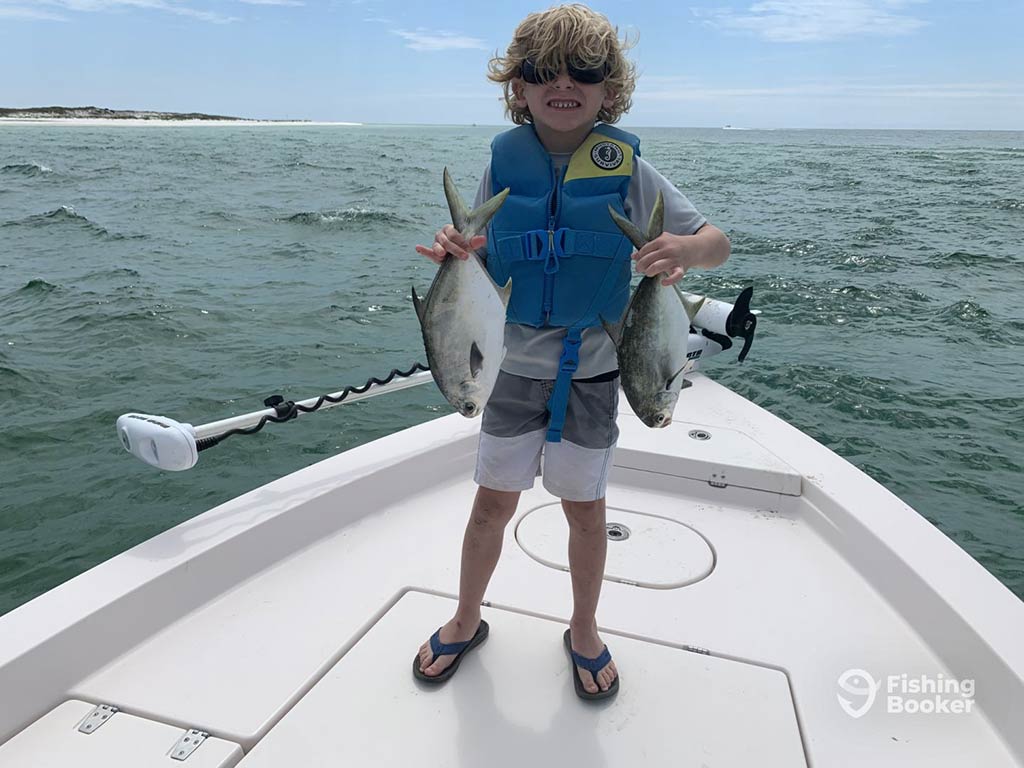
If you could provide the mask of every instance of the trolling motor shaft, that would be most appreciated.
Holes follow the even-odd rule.
[[[285,401],[278,395],[265,400],[265,409],[197,426],[163,416],[135,413],[124,414],[117,419],[116,429],[123,446],[130,453],[151,466],[170,471],[182,471],[192,468],[198,461],[198,454],[235,434],[255,434],[269,422],[278,423],[295,419],[300,415],[420,385],[433,380],[432,375],[426,367],[416,363],[408,372],[395,369],[384,379],[372,378],[360,387],[348,387],[336,393],[314,397],[297,402]]]

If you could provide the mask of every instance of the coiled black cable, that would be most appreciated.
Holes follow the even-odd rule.
[[[230,430],[220,435],[200,439],[196,441],[197,451],[202,451],[218,444],[232,435],[249,435],[258,432],[268,423],[282,423],[296,418],[299,414],[316,411],[326,403],[336,404],[342,402],[352,393],[359,394],[365,393],[371,386],[388,384],[396,378],[407,378],[418,372],[429,372],[430,368],[417,362],[407,371],[393,369],[383,380],[373,376],[360,386],[345,387],[338,396],[320,395],[314,405],[304,406],[291,401],[286,401],[278,394],[264,400],[264,406],[275,408],[275,414],[262,417],[258,423],[252,427]]]

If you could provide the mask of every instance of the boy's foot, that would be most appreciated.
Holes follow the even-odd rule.
[[[614,662],[607,652],[607,647],[601,640],[595,628],[590,630],[565,630],[564,643],[575,664],[575,672],[585,694],[584,698],[605,698],[618,691],[618,673]],[[580,660],[585,660],[595,667],[594,671],[579,665]],[[581,686],[576,686],[578,694]]]
[[[429,639],[418,650],[419,669],[427,678],[435,678],[443,674],[459,655],[458,653],[435,656]],[[473,640],[481,627],[482,621],[472,626],[467,626],[454,618],[441,627],[438,633],[440,642],[445,645],[463,643]]]

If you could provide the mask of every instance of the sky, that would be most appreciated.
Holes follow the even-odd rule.
[[[516,25],[528,13],[550,7],[549,2],[425,2],[421,0],[0,0],[0,107],[59,105],[202,112],[255,118],[414,124],[426,123],[499,125],[505,122],[498,87],[485,78],[487,61],[507,46]],[[639,66],[640,77],[630,113],[619,124],[623,126],[1024,130],[1024,56],[1018,49],[1024,22],[1024,0],[652,0],[591,3],[635,43],[629,55]]]

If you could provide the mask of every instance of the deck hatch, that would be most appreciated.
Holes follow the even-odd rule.
[[[648,588],[663,589],[679,588],[702,580],[712,572],[715,562],[714,552],[704,537],[693,528],[675,520],[616,507],[608,507],[606,513],[608,538],[605,579]],[[564,571],[568,571],[568,528],[559,502],[539,505],[521,517],[516,527],[516,541],[529,556],[542,565]]]
[[[524,766],[714,766],[718,768],[797,768],[806,762],[787,679],[782,671],[604,631],[603,635],[623,673],[622,689],[615,699],[596,706],[575,697],[562,641],[565,623],[485,605],[482,612],[490,627],[489,639],[465,658],[454,678],[440,687],[430,687],[415,680],[411,668],[417,644],[453,614],[454,599],[412,591],[405,593],[244,758],[239,768],[371,766],[378,768],[429,766],[520,768]]]
[[[190,739],[190,745],[183,745],[183,739],[194,732],[110,708],[107,717],[98,721],[102,724],[85,733],[80,728],[100,709],[92,704],[77,700],[70,700],[61,704],[0,746],[0,768],[159,768],[180,765],[190,768],[232,768],[241,760],[243,753],[239,745],[218,738]],[[186,752],[186,746],[194,746],[193,751],[178,757],[179,763],[170,762],[176,756],[171,752]]]
[[[795,496],[802,494],[802,477],[796,470],[745,433],[718,426],[713,427],[677,421],[662,429],[648,429],[637,420],[620,417],[621,434],[615,456],[615,466],[659,473],[706,482],[714,488],[737,487]]]

